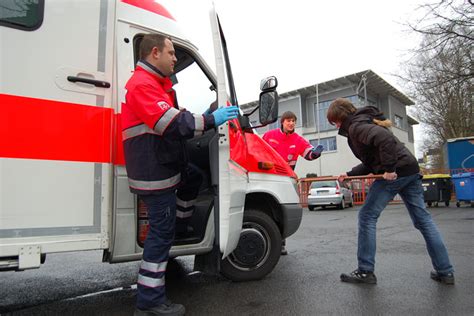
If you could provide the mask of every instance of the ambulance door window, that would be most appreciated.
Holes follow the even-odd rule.
[[[207,77],[198,64],[190,59],[191,63],[184,69],[180,69],[174,76],[173,80],[175,83],[173,87],[177,93],[178,105],[193,113],[200,114],[206,111],[214,101],[215,102],[217,97],[211,81]],[[191,56],[186,54],[187,58],[191,58]],[[183,58],[184,54],[180,56]]]
[[[0,4],[0,25],[17,29],[28,31],[33,31],[39,28],[43,22],[44,8],[44,0],[2,0]]]

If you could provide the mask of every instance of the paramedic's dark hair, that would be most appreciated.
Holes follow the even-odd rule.
[[[162,51],[165,45],[165,40],[168,39],[171,41],[170,37],[158,34],[148,34],[144,35],[140,45],[139,53],[140,59],[144,60],[151,52],[153,48],[153,47],[157,47],[160,51]]]
[[[293,112],[289,111],[287,111],[283,113],[280,120],[281,124],[287,119],[294,119],[296,122],[297,118],[296,116]]]
[[[343,98],[338,98],[332,102],[329,107],[327,114],[327,118],[330,124],[335,125],[337,122],[342,123],[348,116],[352,114],[356,111],[356,107],[347,99]]]

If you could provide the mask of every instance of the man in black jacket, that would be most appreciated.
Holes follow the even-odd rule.
[[[430,214],[425,208],[419,167],[415,157],[410,152],[391,132],[388,128],[391,124],[376,107],[368,106],[356,109],[352,103],[346,99],[339,98],[332,102],[328,110],[327,118],[329,122],[339,128],[339,134],[348,138],[348,143],[353,153],[362,163],[356,166],[350,171],[339,176],[341,181],[347,176],[374,174],[383,174],[383,179],[374,181],[363,205],[359,211],[358,252],[358,269],[348,274],[341,274],[342,282],[377,284],[377,279],[374,273],[376,246],[376,226],[377,220],[383,210],[396,194],[400,195],[406,206],[414,225],[423,235],[434,269],[431,273],[431,278],[445,284],[454,284],[454,271],[449,259],[448,253],[441,236]]]

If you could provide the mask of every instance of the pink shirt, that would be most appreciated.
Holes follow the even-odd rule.
[[[290,166],[294,169],[299,155],[308,160],[312,160],[312,156],[307,154],[312,150],[313,150],[313,146],[304,138],[294,132],[290,134],[286,134],[279,128],[266,132],[263,136],[263,139],[285,159]]]

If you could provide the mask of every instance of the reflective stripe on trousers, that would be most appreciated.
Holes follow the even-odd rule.
[[[178,232],[185,232],[191,218],[195,209],[195,204],[201,185],[203,181],[203,176],[201,171],[195,165],[189,164],[186,171],[186,176],[183,184],[178,188],[177,193],[177,208],[176,217],[177,215],[176,230]]]

